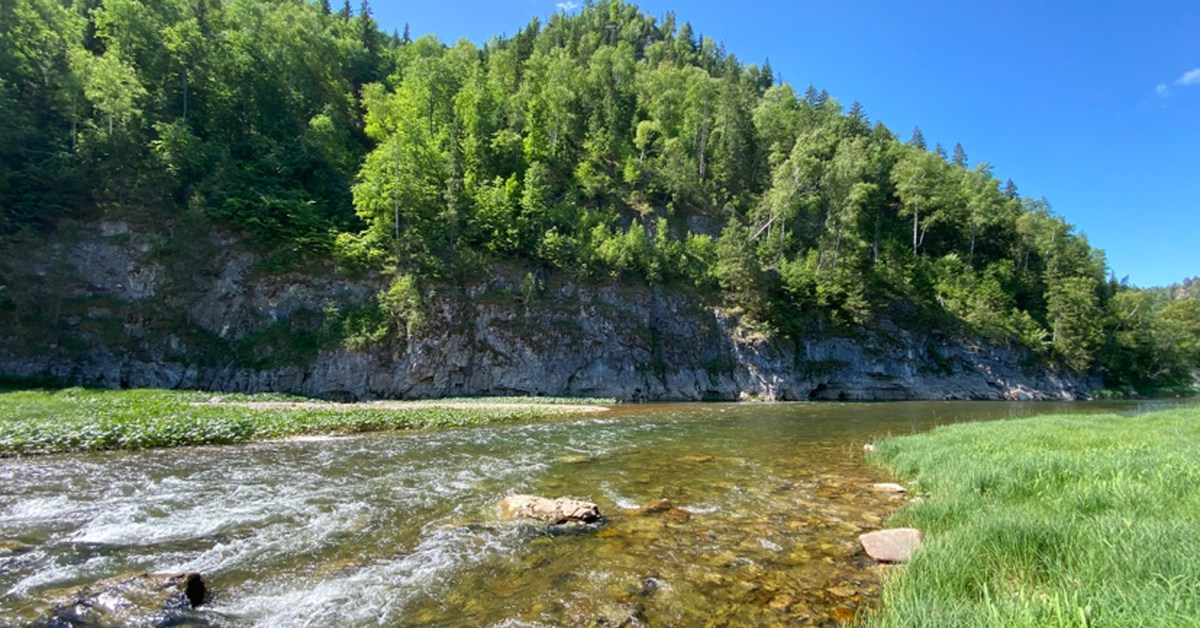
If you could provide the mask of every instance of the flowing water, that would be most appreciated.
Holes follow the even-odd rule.
[[[201,572],[213,593],[211,603],[190,618],[198,626],[729,626],[836,625],[876,598],[883,569],[864,557],[855,540],[862,532],[878,529],[901,503],[871,488],[889,477],[863,462],[863,444],[882,436],[912,433],[945,423],[1055,412],[1142,411],[1146,403],[1026,404],[948,402],[855,404],[687,404],[617,406],[606,413],[517,425],[261,443],[248,445],[0,460],[0,538],[33,546],[30,550],[0,557],[0,625],[28,625],[51,591],[132,572]],[[574,497],[598,503],[607,521],[580,530],[500,520],[497,503],[511,493]],[[638,515],[635,508],[665,497],[677,510]]]

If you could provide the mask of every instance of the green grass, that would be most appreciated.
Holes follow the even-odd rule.
[[[457,427],[542,418],[571,412],[561,404],[585,401],[554,398],[480,398],[455,400],[499,403],[498,407],[468,408],[437,407],[434,401],[397,409],[384,409],[363,405],[335,408],[251,408],[235,405],[194,405],[215,397],[212,392],[144,390],[111,391],[70,388],[61,390],[28,390],[0,393],[0,455],[131,449],[238,443],[254,440],[317,434],[342,434],[418,428]],[[253,395],[220,394],[221,401],[233,403],[251,401],[311,402],[311,399],[275,394]],[[604,403],[610,400],[587,400],[586,403]],[[515,405],[537,403],[537,407]]]
[[[1071,627],[1200,626],[1200,409],[1192,408],[1136,416],[1058,416],[947,426],[927,434],[893,438],[878,444],[877,456],[924,498],[894,516],[891,525],[922,528],[927,541],[908,566],[898,569],[884,586],[882,607],[862,620],[870,627]]]

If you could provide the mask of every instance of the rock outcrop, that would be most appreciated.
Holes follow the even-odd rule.
[[[384,277],[349,279],[331,267],[309,273],[259,274],[255,255],[238,250],[232,239],[217,241],[203,268],[164,266],[154,254],[153,240],[118,222],[79,227],[77,242],[46,247],[44,262],[31,262],[29,286],[52,286],[56,294],[26,294],[22,300],[55,303],[54,320],[29,316],[27,324],[43,324],[45,340],[21,340],[35,335],[19,325],[0,334],[0,374],[50,376],[76,383],[109,387],[181,388],[233,392],[285,392],[343,401],[394,398],[500,395],[547,395],[612,397],[621,400],[761,400],[1068,399],[1087,396],[1098,383],[1030,361],[1027,352],[941,332],[905,330],[885,319],[849,334],[817,328],[800,340],[768,338],[745,328],[736,313],[704,305],[684,292],[614,283],[596,287],[549,279],[536,293],[522,294],[522,273],[498,269],[490,279],[463,286],[427,286],[423,299],[423,323],[384,341],[354,345],[315,342],[295,348],[298,338],[316,339],[329,324],[328,314],[360,307],[388,286]]]

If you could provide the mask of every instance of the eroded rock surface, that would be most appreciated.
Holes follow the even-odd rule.
[[[551,524],[577,523],[589,523],[597,521],[603,518],[597,504],[566,498],[553,499],[529,495],[510,495],[501,500],[500,507],[503,517],[531,519]]]

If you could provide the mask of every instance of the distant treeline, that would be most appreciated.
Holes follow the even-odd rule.
[[[986,163],[971,164],[962,147],[927,146],[918,128],[904,141],[855,103],[847,108],[813,86],[801,93],[777,81],[768,63],[749,66],[669,13],[660,21],[621,1],[588,3],[575,15],[559,14],[481,46],[380,31],[365,1],[357,8],[293,0],[8,0],[0,9],[0,232],[8,240],[53,231],[60,218],[143,215],[157,220],[202,222],[245,234],[246,243],[283,265],[332,258],[349,271],[380,270],[396,274],[398,287],[380,298],[417,303],[412,285],[478,276],[498,261],[526,266],[534,279],[555,272],[593,282],[619,277],[695,291],[699,298],[743,311],[744,320],[768,333],[803,334],[817,327],[872,325],[883,317],[906,326],[939,326],[1019,345],[1081,371],[1100,369],[1113,387],[1151,389],[1190,385],[1200,362],[1200,306],[1194,285],[1171,292],[1138,290],[1110,278],[1104,257],[1042,200],[1020,196],[1012,181],[1001,182]],[[4,265],[5,284],[16,278],[12,263]]]

